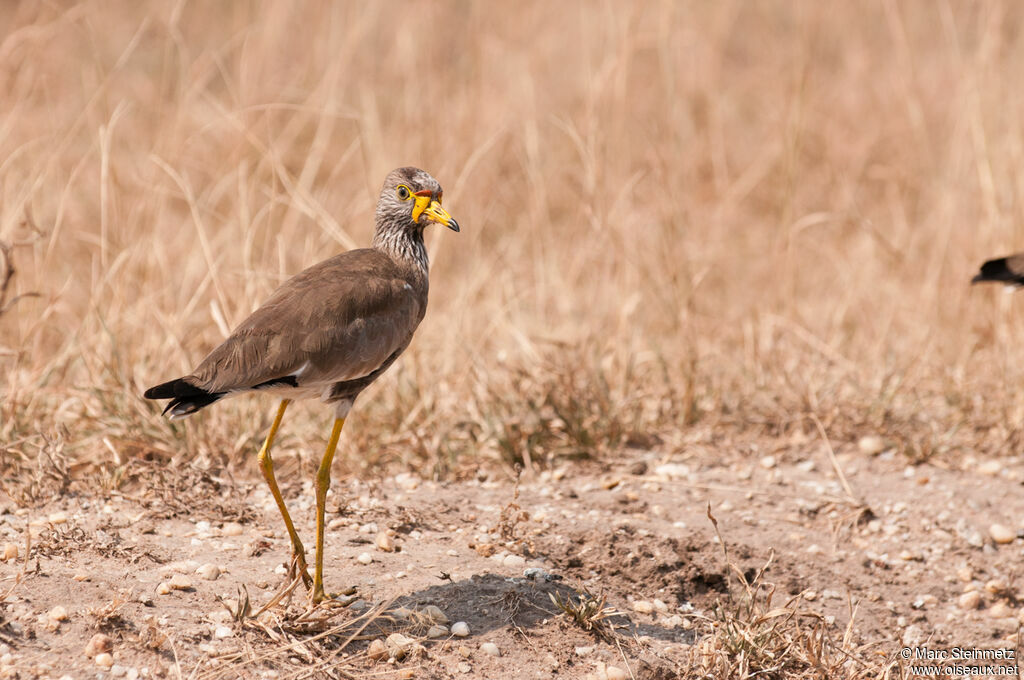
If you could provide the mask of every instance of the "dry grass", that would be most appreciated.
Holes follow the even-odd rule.
[[[406,360],[361,403],[346,444],[348,466],[410,462],[444,476],[484,457],[543,466],[558,456],[596,456],[640,435],[679,441],[684,423],[758,434],[810,434],[817,415],[840,444],[870,430],[889,435],[914,459],[969,446],[997,454],[1020,440],[1021,401],[1015,337],[1024,322],[996,293],[965,285],[978,260],[1021,245],[1023,127],[1018,79],[1022,9],[1011,3],[967,7],[920,2],[823,9],[816,3],[572,4],[501,8],[451,3],[398,10],[377,3],[284,3],[8,5],[3,11],[0,236],[15,268],[0,327],[4,455],[31,456],[40,436],[64,425],[74,431],[72,458],[119,463],[143,446],[190,452],[213,464],[247,459],[268,418],[266,402],[237,400],[185,425],[162,422],[138,395],[145,385],[186,371],[285,277],[331,253],[368,242],[377,185],[387,169],[406,162],[425,166],[441,179],[465,233],[429,235],[434,260],[431,311]],[[289,418],[285,449],[323,436],[323,414],[314,408]]]
[[[982,258],[1024,247],[1023,6],[1016,3],[838,3],[725,1],[702,3],[261,3],[7,3],[0,12],[0,478],[16,467],[28,471],[20,502],[33,503],[94,463],[110,488],[130,480],[134,461],[195,459],[203,468],[248,462],[271,414],[266,400],[235,399],[185,423],[167,423],[139,396],[145,386],[184,373],[287,276],[335,252],[369,242],[378,183],[391,167],[415,163],[439,177],[462,234],[431,232],[432,296],[430,311],[407,356],[358,404],[338,463],[352,469],[407,464],[441,477],[470,474],[486,460],[537,469],[565,457],[601,457],[626,444],[677,448],[695,440],[730,442],[766,435],[816,441],[818,419],[837,448],[879,432],[914,461],[961,452],[999,456],[1019,449],[1024,418],[1021,305],[966,282]],[[327,431],[321,407],[296,409],[285,424],[279,458],[308,467]]]

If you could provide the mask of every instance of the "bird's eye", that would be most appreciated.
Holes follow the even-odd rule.
[[[401,185],[397,187],[396,193],[398,198],[402,200],[409,200],[411,193],[408,187],[404,185]]]

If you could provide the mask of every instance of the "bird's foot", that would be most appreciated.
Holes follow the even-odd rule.
[[[351,586],[339,592],[331,593],[326,593],[321,584],[319,588],[314,587],[310,592],[309,600],[311,606],[340,607],[346,607],[357,599],[355,594],[357,590],[355,586]]]

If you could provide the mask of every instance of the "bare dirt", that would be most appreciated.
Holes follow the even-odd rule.
[[[337,480],[328,501],[327,590],[356,590],[333,606],[309,610],[302,588],[257,618],[252,615],[287,583],[288,541],[267,490],[254,479],[236,482],[192,469],[129,461],[120,490],[100,493],[72,482],[52,501],[27,508],[5,499],[0,530],[20,555],[1,564],[0,639],[4,677],[265,677],[596,678],[621,677],[669,678],[692,674],[702,638],[723,633],[720,613],[742,589],[729,569],[708,511],[709,504],[732,561],[750,580],[767,564],[761,580],[774,588],[773,607],[799,601],[802,615],[835,639],[844,638],[899,671],[898,649],[910,646],[1016,648],[1021,587],[1017,580],[1023,541],[995,544],[988,531],[995,522],[1017,531],[1024,519],[1024,460],[966,461],[958,471],[927,464],[909,468],[897,454],[866,455],[852,447],[836,459],[854,496],[850,499],[823,448],[807,445],[806,457],[749,452],[715,461],[626,449],[614,466],[573,463],[519,482],[498,473],[472,481],[437,483],[406,474],[368,482],[353,478]],[[312,487],[293,472],[283,486],[301,534],[312,552]],[[578,601],[588,593],[615,613],[590,632],[554,604]],[[429,604],[469,626],[469,636],[427,639]],[[369,644],[396,631],[410,637],[408,652],[371,659]],[[113,669],[106,670],[85,652],[97,632],[111,637]],[[967,589],[980,592],[978,607],[965,609],[959,599]],[[177,576],[191,585],[162,594],[159,586]],[[393,539],[392,553],[376,545],[380,533]],[[198,573],[206,564],[218,567],[216,581]],[[495,643],[499,657],[482,650],[483,643]],[[533,566],[544,570],[530,580],[523,571]]]

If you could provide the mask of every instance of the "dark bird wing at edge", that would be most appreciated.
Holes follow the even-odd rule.
[[[282,285],[189,375],[148,389],[144,396],[151,399],[172,398],[165,411],[175,416],[188,415],[233,392],[273,387],[324,389],[332,383],[368,376],[405,348],[426,311],[426,285],[419,289],[389,256],[371,248],[346,252],[308,268]]]
[[[987,282],[999,282],[1009,285],[1024,286],[1024,253],[1019,253],[1014,255],[987,261],[982,265],[979,273],[972,279],[972,283]]]

